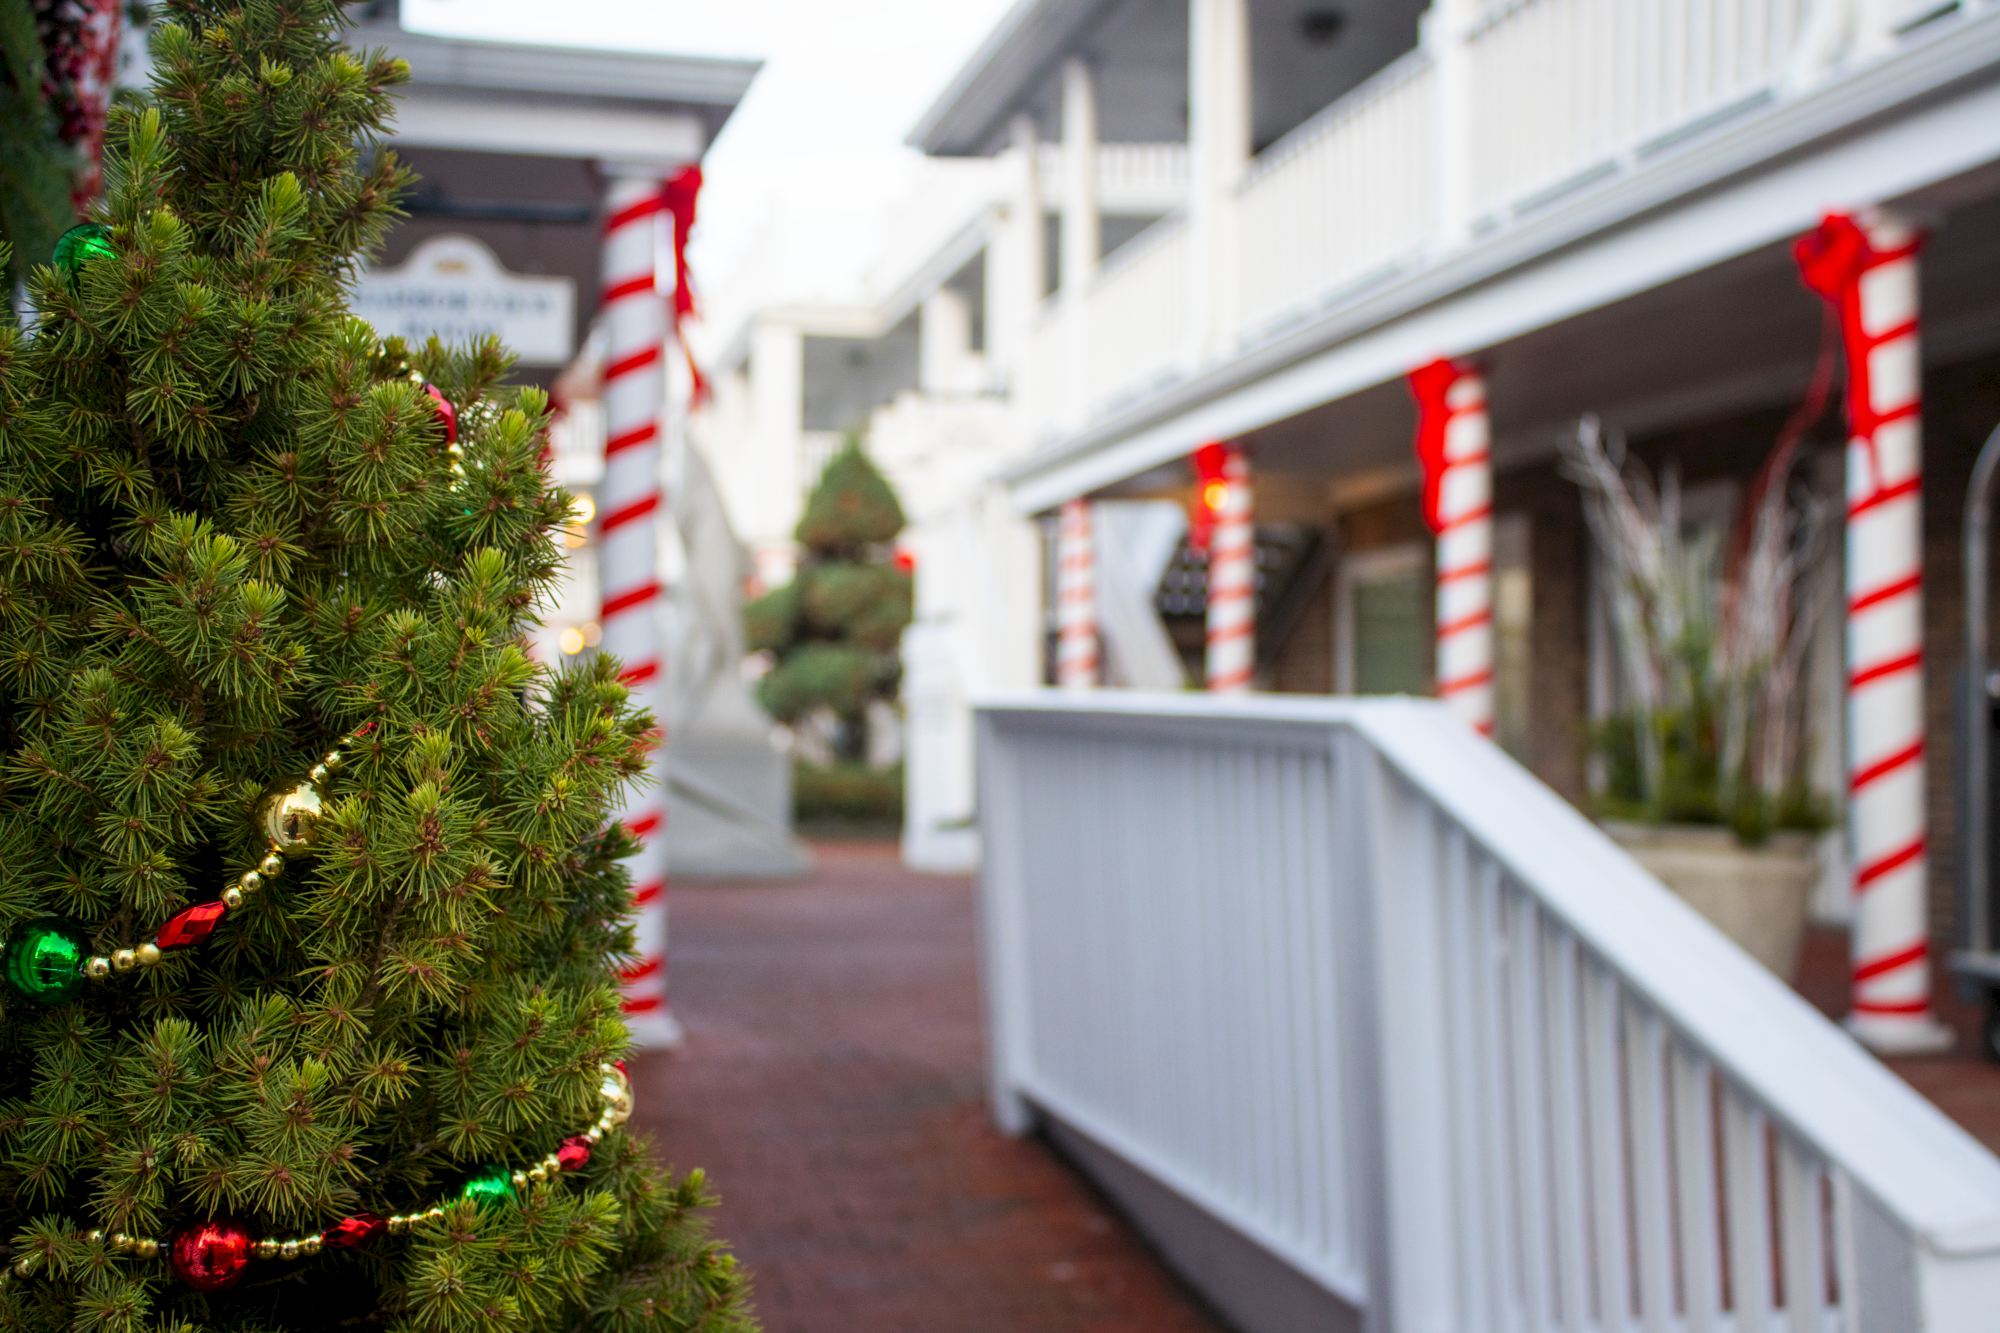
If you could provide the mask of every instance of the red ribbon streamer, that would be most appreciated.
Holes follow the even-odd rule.
[[[1452,413],[1447,398],[1450,389],[1465,373],[1450,359],[1438,358],[1410,372],[1407,380],[1419,411],[1414,450],[1423,472],[1422,510],[1425,523],[1434,534],[1441,533],[1443,526],[1439,505],[1442,481],[1446,468],[1446,432]]]
[[[682,349],[690,371],[692,387],[692,404],[698,406],[708,398],[709,386],[693,357],[683,333],[683,321],[695,313],[696,307],[686,251],[696,217],[698,198],[703,182],[702,168],[697,162],[684,167],[664,183],[661,202],[671,216],[675,283],[672,305],[672,322],[675,336]]]

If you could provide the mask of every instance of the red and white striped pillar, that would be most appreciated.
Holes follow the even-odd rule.
[[[1889,216],[1858,220],[1834,213],[1795,247],[1805,283],[1837,306],[1841,318],[1848,369],[1847,525],[1846,529],[1848,829],[1855,899],[1850,1030],[1872,1048],[1890,1053],[1948,1046],[1950,1033],[1932,1016],[1928,919],[1922,634],[1921,446],[1917,231]]]
[[[1495,702],[1492,609],[1492,466],[1484,381],[1480,375],[1441,358],[1411,372],[1409,382],[1420,409],[1416,449],[1424,474],[1423,516],[1436,538],[1435,669],[1437,695],[1482,735],[1493,735]]]
[[[657,287],[659,216],[665,201],[657,174],[613,174],[606,194],[602,306],[607,339],[602,385],[606,422],[605,472],[597,500],[603,651],[618,656],[636,704],[664,717],[658,526],[664,513],[661,460],[664,424],[667,304]],[[666,1003],[666,808],[659,774],[653,771],[629,796],[617,816],[643,845],[630,860],[640,959],[623,977],[623,1006],[635,1045],[672,1045],[680,1034]]]
[[[1056,683],[1063,689],[1089,689],[1098,686],[1098,634],[1094,541],[1088,501],[1073,498],[1061,507],[1057,546],[1056,620],[1057,624]]]
[[[1250,691],[1254,665],[1256,575],[1251,481],[1247,455],[1239,445],[1206,445],[1203,452],[1221,450],[1212,479],[1203,482],[1204,502],[1213,518],[1207,575],[1206,672],[1208,690],[1222,694]],[[1212,470],[1198,465],[1200,473]]]

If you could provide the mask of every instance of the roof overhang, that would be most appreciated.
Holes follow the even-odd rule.
[[[1026,92],[1055,67],[1077,40],[1112,4],[1115,0],[1019,0],[909,133],[905,142],[932,156],[979,156],[987,152]]]
[[[412,76],[397,116],[395,137],[403,143],[431,147],[605,160],[669,168],[698,158],[746,92],[762,64],[756,60],[655,54],[457,39],[407,31],[389,22],[359,24],[350,37],[356,48],[382,48],[409,64]]]

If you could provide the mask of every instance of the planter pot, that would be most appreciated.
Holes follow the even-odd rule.
[[[1773,833],[1761,847],[1743,847],[1729,829],[1694,825],[1643,825],[1606,821],[1604,830],[1643,866],[1726,935],[1787,983],[1796,966],[1817,868],[1813,837],[1801,832]]]

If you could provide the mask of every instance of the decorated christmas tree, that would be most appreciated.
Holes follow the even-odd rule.
[[[390,221],[407,173],[375,146],[406,68],[342,48],[335,0],[175,0],[157,31],[153,106],[115,117],[97,222],[68,233],[31,275],[32,328],[0,328],[0,1244],[0,1329],[118,1333],[383,1327],[412,1333],[749,1328],[740,1273],[703,1229],[701,1177],[667,1180],[623,1126],[632,1109],[614,970],[631,952],[623,858],[637,845],[605,812],[654,744],[609,661],[553,675],[523,651],[570,504],[540,470],[547,405],[538,391],[505,389],[502,350],[385,345],[343,308],[353,264]]]
[[[890,544],[906,523],[896,495],[854,437],[824,468],[795,533],[804,553],[796,579],[745,607],[746,639],[750,648],[772,653],[776,664],[759,682],[759,699],[773,716],[791,723],[822,707],[836,718],[836,754],[844,763],[859,761],[866,740],[865,717],[871,701],[894,699],[900,675],[899,647],[901,632],[912,620],[912,579],[896,562]]]

